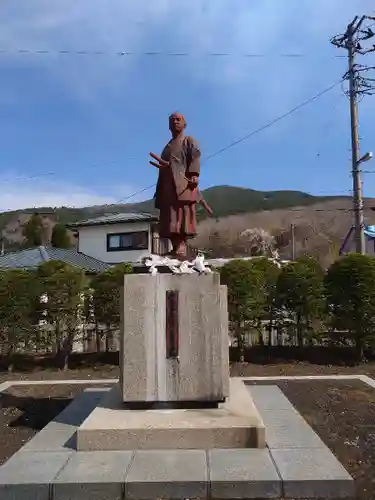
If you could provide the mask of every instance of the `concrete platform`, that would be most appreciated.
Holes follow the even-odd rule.
[[[144,500],[223,499],[322,499],[355,498],[354,481],[322,441],[318,443],[309,437],[298,444],[298,436],[293,443],[286,435],[293,432],[292,426],[288,427],[283,418],[279,424],[277,417],[268,419],[267,429],[271,436],[285,434],[284,440],[276,443],[279,448],[247,449],[109,451],[76,452],[73,445],[75,432],[108,389],[90,389],[78,396],[69,406],[3,465],[0,469],[0,500]],[[259,402],[261,415],[270,410],[276,414],[281,411],[288,412],[288,418],[300,423],[302,418],[278,387],[250,387],[256,406]],[[307,423],[299,435],[313,433]],[[50,441],[52,430],[59,430],[54,439]],[[272,430],[278,427],[277,433]]]
[[[230,396],[225,403],[220,404],[218,408],[212,409],[191,409],[133,410],[125,409],[119,385],[115,386],[103,399],[77,430],[77,451],[142,450],[183,449],[206,449],[265,448],[265,428],[261,418],[244,383],[239,379],[231,379],[230,384]]]

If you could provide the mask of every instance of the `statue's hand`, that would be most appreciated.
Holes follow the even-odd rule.
[[[189,187],[193,188],[193,189],[197,187],[199,182],[199,177],[197,176],[191,176],[188,180],[189,183]]]
[[[171,163],[165,160],[164,160],[157,155],[151,152],[148,154],[158,162],[158,163],[151,161],[149,163],[154,166],[158,168],[162,168],[169,167]]]

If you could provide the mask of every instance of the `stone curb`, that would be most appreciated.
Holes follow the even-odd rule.
[[[235,379],[240,379],[245,382],[258,381],[296,380],[360,380],[371,387],[375,388],[375,380],[368,376],[359,374],[357,375],[334,375],[290,376],[276,376],[254,377],[232,377]],[[119,380],[117,377],[112,379],[78,379],[56,380],[12,380],[3,382],[0,386],[0,393],[5,390],[14,385],[18,386],[27,385],[87,385],[116,384]]]

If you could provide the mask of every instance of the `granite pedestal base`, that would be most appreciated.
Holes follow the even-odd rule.
[[[237,379],[230,379],[230,395],[226,402],[219,404],[217,408],[171,409],[132,410],[124,408],[120,385],[115,386],[104,398],[77,430],[77,451],[132,450],[193,449],[212,449],[263,448],[265,444],[265,427],[249,392],[242,381]]]
[[[176,275],[170,273],[157,275],[135,274],[125,275],[121,308],[120,384],[123,401],[128,403],[177,402],[222,402],[229,396],[229,349],[227,295],[227,287],[220,284],[220,277],[218,273],[203,275],[198,274]]]

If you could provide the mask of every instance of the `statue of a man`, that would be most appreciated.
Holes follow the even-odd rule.
[[[195,237],[197,232],[196,207],[197,203],[205,204],[200,194],[198,186],[200,171],[200,159],[201,155],[198,143],[194,138],[185,135],[186,122],[184,116],[179,113],[173,113],[169,118],[169,128],[173,137],[165,147],[160,157],[150,152],[150,156],[157,162],[150,161],[151,164],[159,168],[159,173],[155,195],[155,207],[160,210],[159,236],[170,240],[173,248],[172,253],[176,258],[185,259],[187,250],[186,245],[187,239]]]

